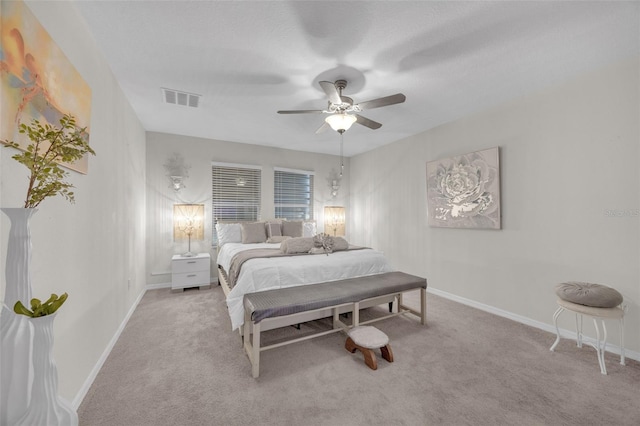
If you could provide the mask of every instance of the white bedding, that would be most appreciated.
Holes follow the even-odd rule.
[[[227,304],[232,324],[232,330],[238,329],[244,322],[244,311],[243,300],[244,294],[260,291],[301,285],[305,285],[388,272],[393,270],[388,263],[382,252],[371,249],[359,249],[332,253],[328,256],[324,254],[287,257],[263,258],[251,259],[243,264],[235,286],[227,296]],[[278,248],[280,244],[250,244],[228,243],[221,248],[218,254],[218,263],[228,272],[232,257],[239,251],[258,248]]]

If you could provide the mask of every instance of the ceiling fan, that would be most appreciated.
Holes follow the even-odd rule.
[[[316,134],[323,132],[330,127],[342,134],[355,122],[369,128],[374,130],[380,128],[382,124],[362,116],[358,113],[367,109],[371,109],[405,102],[406,98],[404,94],[400,93],[355,104],[352,98],[342,95],[342,91],[347,87],[347,80],[337,80],[335,82],[323,81],[318,82],[328,98],[328,107],[324,110],[284,110],[276,111],[280,114],[318,113],[331,114],[325,119],[325,123],[316,131]]]

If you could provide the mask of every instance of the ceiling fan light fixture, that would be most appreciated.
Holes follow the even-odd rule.
[[[333,130],[339,132],[343,132],[349,129],[351,126],[358,119],[354,115],[350,115],[345,113],[341,113],[335,114],[326,117],[325,122],[328,123]]]

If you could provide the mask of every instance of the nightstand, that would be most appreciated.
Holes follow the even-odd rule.
[[[202,289],[210,287],[210,253],[200,253],[195,256],[189,257],[184,257],[180,255],[174,255],[172,258],[172,290],[180,290],[192,287],[199,287]]]

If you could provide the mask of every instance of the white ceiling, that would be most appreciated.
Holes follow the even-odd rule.
[[[325,108],[328,102],[317,81],[346,79],[349,84],[344,93],[357,103],[400,92],[406,94],[406,103],[365,111],[361,115],[384,124],[376,131],[356,124],[344,134],[344,155],[352,156],[398,140],[614,62],[640,54],[640,2],[558,2],[307,1],[77,1],[77,5],[120,84],[146,130],[339,155],[339,134],[331,130],[317,136],[314,132],[324,120],[324,114],[279,115],[276,110]],[[200,109],[163,104],[161,87],[202,94]]]

